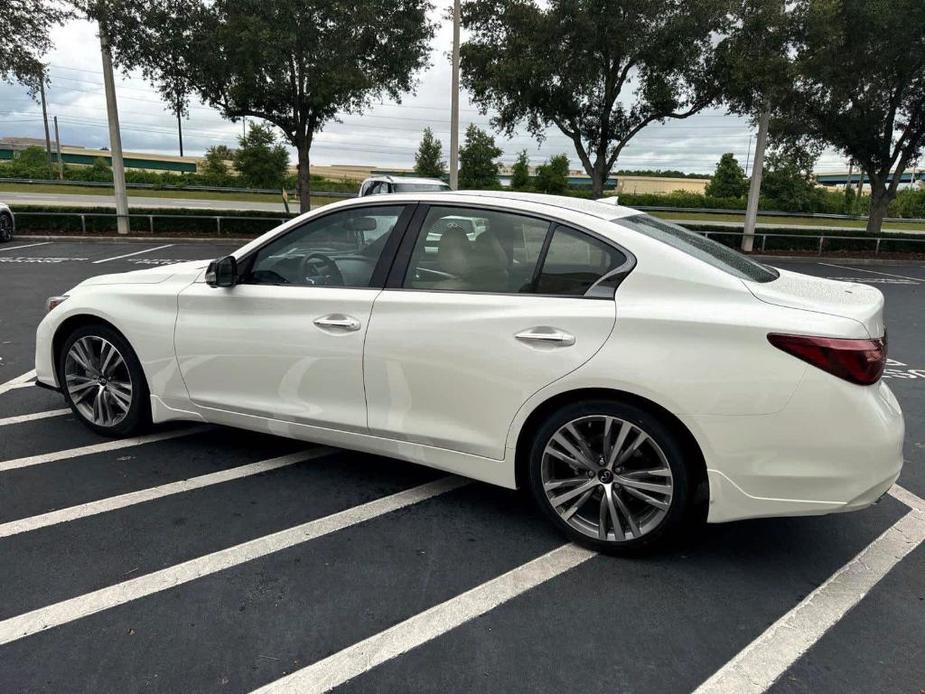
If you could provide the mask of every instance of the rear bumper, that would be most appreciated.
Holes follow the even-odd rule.
[[[884,382],[866,388],[853,385],[810,368],[788,405],[778,413],[761,416],[695,416],[682,418],[699,440],[707,463],[710,491],[709,522],[723,522],[754,517],[813,515],[862,509],[877,501],[897,479],[901,471],[904,425],[901,408]]]

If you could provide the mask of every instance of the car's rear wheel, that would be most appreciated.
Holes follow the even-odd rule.
[[[529,480],[532,493],[539,506],[558,528],[574,541],[597,550],[612,553],[630,552],[654,547],[676,539],[691,506],[690,474],[685,450],[669,427],[650,412],[630,404],[611,401],[596,401],[568,405],[550,416],[540,428],[531,448],[529,464]]]
[[[7,242],[13,239],[13,221],[11,216],[4,212],[0,214],[0,242]]]
[[[64,340],[59,356],[58,368],[63,392],[70,407],[90,429],[107,436],[126,436],[143,430],[150,423],[150,407],[146,382],[139,360],[125,338],[111,327],[101,324],[79,327]]]

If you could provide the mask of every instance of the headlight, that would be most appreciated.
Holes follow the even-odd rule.
[[[47,299],[47,311],[49,312],[65,301],[68,297],[68,295],[64,295],[60,296],[52,296]]]

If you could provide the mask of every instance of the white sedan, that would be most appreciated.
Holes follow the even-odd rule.
[[[720,522],[752,517],[819,514],[860,509],[880,499],[900,474],[904,425],[897,399],[880,379],[886,356],[882,293],[871,287],[816,278],[765,266],[685,229],[625,207],[568,198],[510,193],[403,193],[344,202],[302,215],[220,259],[89,278],[62,297],[54,297],[37,333],[36,371],[39,383],[60,390],[76,414],[94,431],[118,437],[133,434],[153,422],[188,420],[228,425],[399,458],[510,488],[528,487],[546,515],[570,538],[602,551],[628,551],[662,543],[699,518]]]

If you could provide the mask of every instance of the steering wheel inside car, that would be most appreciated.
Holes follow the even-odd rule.
[[[308,284],[331,286],[344,286],[344,278],[335,261],[328,256],[317,252],[313,252],[303,257],[300,267],[300,274]]]

